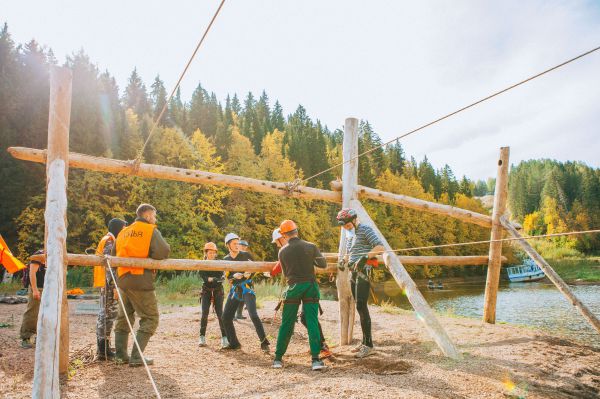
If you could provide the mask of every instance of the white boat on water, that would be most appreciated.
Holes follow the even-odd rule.
[[[545,274],[533,260],[528,259],[524,261],[522,265],[510,267],[507,268],[508,277],[511,282],[521,282],[536,281],[544,278]]]

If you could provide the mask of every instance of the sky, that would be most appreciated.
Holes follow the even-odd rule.
[[[332,130],[342,127],[347,116],[367,120],[385,142],[505,87],[600,45],[600,1],[567,0],[442,1],[274,0],[227,0],[204,44],[182,83],[182,96],[188,100],[199,82],[223,101],[228,93],[237,93],[243,98],[249,90],[258,95],[265,89],[273,104],[278,99],[287,115],[303,104],[311,118],[320,120]],[[406,153],[420,160],[426,155],[437,169],[448,163],[457,175],[478,179],[495,176],[499,147],[510,146],[512,165],[531,158],[550,158],[562,161],[579,161],[600,168],[600,50],[589,56],[401,141]],[[0,22],[7,22],[15,43],[24,43],[33,38],[52,49],[61,64],[72,53],[82,48],[101,70],[110,70],[123,90],[131,71],[136,67],[148,87],[158,74],[170,92],[220,0],[186,1],[127,1],[105,0],[101,2],[62,0],[49,1],[2,0]]]

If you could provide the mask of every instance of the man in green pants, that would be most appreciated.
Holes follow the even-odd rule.
[[[275,354],[275,359],[272,367],[278,369],[283,367],[282,359],[288,347],[295,325],[300,304],[302,302],[309,338],[310,350],[312,358],[312,370],[320,370],[325,368],[324,362],[319,359],[319,354],[321,350],[321,340],[318,322],[318,305],[320,294],[314,271],[314,266],[326,269],[326,261],[315,244],[302,240],[298,236],[298,228],[292,220],[284,220],[280,226],[280,232],[288,239],[288,244],[279,251],[279,258],[288,286],[283,296],[282,322],[279,331]]]

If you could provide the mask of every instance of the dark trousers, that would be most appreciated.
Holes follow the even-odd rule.
[[[226,336],[222,318],[224,297],[224,293],[222,285],[220,287],[212,288],[207,288],[203,287],[200,295],[201,305],[200,334],[201,336],[205,336],[206,332],[211,303],[213,304],[213,308],[217,316],[218,321],[221,333],[221,336]]]
[[[266,338],[265,331],[261,320],[257,312],[255,295],[250,293],[246,293],[243,298],[243,301],[238,300],[231,294],[228,295],[223,314],[223,323],[228,340],[231,346],[236,346],[240,345],[239,341],[237,338],[233,320],[240,303],[245,303],[249,316],[253,323],[259,339],[262,343]]]
[[[368,300],[370,292],[370,283],[359,277],[353,275],[353,279],[351,281],[351,288],[353,296],[356,302],[356,309],[359,315],[363,337],[362,344],[366,346],[373,347],[371,325],[371,320],[368,308]]]
[[[36,334],[37,324],[41,300],[33,298],[33,292],[31,288],[29,288],[28,293],[28,298],[27,309],[23,315],[22,322],[20,330],[20,338],[23,340],[29,340],[32,335]],[[42,293],[43,289],[39,288],[40,293]]]

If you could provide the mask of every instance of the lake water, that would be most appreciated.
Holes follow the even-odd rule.
[[[555,334],[567,337],[589,344],[600,347],[600,334],[593,329],[588,322],[575,307],[571,305],[563,295],[546,279],[539,282],[521,283],[502,282],[499,290],[496,315],[496,322],[503,322],[540,328]],[[448,313],[473,318],[482,318],[483,311],[485,283],[458,283],[446,285],[443,290],[430,290],[426,287],[420,287],[421,292],[430,305],[437,311],[441,313]],[[389,299],[402,309],[413,310],[406,297],[401,292],[394,280],[375,285],[375,291],[379,300]],[[600,317],[600,285],[570,286],[579,299],[591,309],[594,314]]]

